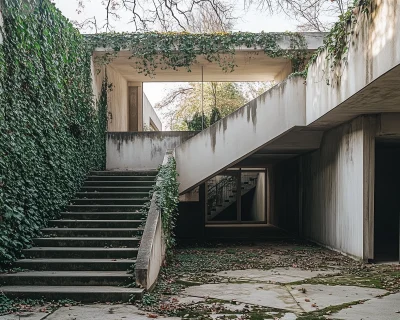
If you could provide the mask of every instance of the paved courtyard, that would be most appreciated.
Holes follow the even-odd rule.
[[[104,304],[82,305],[72,302],[60,302],[54,305],[42,303],[38,306],[28,302],[16,304],[17,311],[11,314],[0,316],[1,320],[27,319],[32,320],[80,320],[99,319],[106,320],[135,319],[142,320],[151,318],[170,319],[246,319],[255,320],[270,319],[293,320],[341,319],[362,320],[372,319],[389,320],[400,319],[400,266],[394,264],[376,265],[372,264],[366,265],[334,252],[314,245],[292,242],[269,242],[271,243],[226,245],[215,243],[177,249],[174,257],[163,270],[160,281],[153,292],[145,295],[142,301],[129,304]]]

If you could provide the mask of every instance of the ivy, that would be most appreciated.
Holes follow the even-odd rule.
[[[162,165],[159,170],[157,177],[158,182],[155,188],[156,194],[156,202],[158,207],[161,212],[161,216],[163,229],[167,251],[173,248],[176,244],[174,230],[178,214],[179,192],[178,188],[179,186],[177,179],[178,174],[176,170],[176,162],[174,158],[170,157],[165,165]]]
[[[48,0],[3,0],[3,11],[4,25],[1,31],[4,41],[0,46],[0,256],[1,264],[8,264],[17,258],[22,249],[30,245],[31,239],[39,234],[39,230],[46,225],[49,220],[55,218],[79,188],[89,170],[105,168],[105,146],[107,86],[103,85],[102,93],[96,109],[92,89],[91,64],[91,51],[83,37],[79,33]]]
[[[308,69],[317,59],[320,54],[324,52],[326,53],[326,60],[330,65],[330,69],[334,70],[337,66],[341,66],[347,59],[346,53],[348,52],[352,35],[353,35],[359,13],[363,13],[368,14],[369,12],[370,0],[355,0],[353,6],[350,6],[346,12],[339,16],[339,20],[337,21],[324,39],[324,43],[311,57],[303,73],[303,76],[307,76]],[[329,80],[327,80],[327,84],[329,84]]]
[[[233,72],[236,66],[235,59],[235,49],[240,48],[254,49],[256,55],[260,49],[271,58],[287,58],[293,61],[293,71],[303,70],[307,54],[307,47],[304,37],[299,33],[259,33],[237,32],[227,33],[223,32],[208,34],[196,34],[184,32],[147,32],[145,33],[105,33],[85,36],[90,47],[94,48],[106,48],[105,54],[98,58],[98,64],[108,64],[115,58],[120,51],[125,50],[129,51],[134,59],[137,71],[151,77],[159,70],[171,69],[176,71],[183,67],[190,73],[192,66],[200,56],[211,62],[216,62],[224,72]],[[283,49],[279,43],[288,42],[288,48]]]
[[[179,184],[177,180],[176,162],[174,158],[170,157],[167,163],[159,167],[158,173],[156,179],[157,183],[150,192],[150,197],[151,199],[154,193],[157,197],[155,198],[157,207],[161,214],[162,225],[163,229],[164,239],[166,245],[167,253],[169,254],[176,243],[174,231],[178,214],[179,192]],[[146,222],[148,213],[150,208],[151,202],[146,202],[141,210],[143,216],[142,227],[144,227]]]

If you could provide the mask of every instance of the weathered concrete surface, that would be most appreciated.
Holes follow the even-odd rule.
[[[337,274],[339,272],[337,270],[325,271],[326,270],[316,271],[304,270],[296,268],[276,268],[268,270],[250,269],[245,270],[223,271],[216,274],[223,277],[239,279],[243,281],[271,282],[284,283],[288,283],[300,281],[320,276]]]
[[[352,306],[351,308],[347,308],[342,310],[335,314],[332,314],[332,318],[344,320],[389,320],[400,319],[400,293],[398,293],[379,298],[375,298],[367,301],[362,304]]]
[[[372,161],[374,157],[374,140],[375,128],[373,120],[368,116],[358,118],[349,123],[340,126],[325,133],[320,149],[300,158],[302,189],[302,203],[301,232],[302,236],[355,257],[368,259],[373,257],[363,239],[371,239],[372,235],[369,224],[364,226],[364,222],[373,222],[369,216],[371,210],[374,205],[368,202],[373,200],[374,196],[373,187],[369,179],[374,173],[374,167]],[[367,187],[368,193],[364,192]]]
[[[176,148],[175,152],[177,164],[177,170],[180,174],[178,178],[180,184],[179,191],[183,193],[205,181],[212,176],[228,167],[233,165],[252,153],[263,147],[266,143],[296,126],[305,126],[305,90],[304,79],[299,77],[293,77],[274,87],[248,104],[234,112]]]
[[[290,287],[291,289],[290,293],[298,303],[302,309],[308,312],[313,311],[331,306],[339,305],[350,302],[370,299],[387,293],[386,290],[370,288],[350,286],[336,286],[303,284],[301,285]]]
[[[297,318],[297,316],[295,314],[291,313],[286,313],[283,317],[278,320],[296,320]]]
[[[390,1],[374,0],[368,14],[359,12],[354,34],[351,39],[345,63],[331,71],[332,62],[326,60],[325,54],[321,54],[313,65],[308,69],[307,86],[307,124],[311,124],[315,121],[320,122],[317,126],[334,125],[339,122],[344,122],[361,113],[390,112],[399,111],[400,104],[393,103],[393,98],[399,98],[398,86],[399,82],[398,74],[392,81],[388,78],[383,82],[366,90],[353,99],[348,99],[387,72],[399,74],[396,70],[390,70],[400,64],[400,14],[400,1],[396,0]],[[362,103],[358,98],[364,99]]]
[[[119,73],[110,66],[105,67],[101,67],[96,64],[92,66],[94,76],[93,87],[95,96],[94,98],[97,102],[101,93],[102,84],[106,73],[108,78],[108,83],[112,85],[113,90],[108,91],[107,97],[108,111],[108,130],[114,132],[120,132],[129,131],[128,102],[128,81]],[[96,72],[100,69],[100,73]]]
[[[41,313],[40,308],[34,308],[36,309],[29,312],[19,312],[15,314],[12,314],[0,316],[0,320],[22,320],[20,319],[29,320],[41,320],[46,318],[49,314],[48,312],[42,312]]]
[[[140,311],[137,307],[130,305],[102,305],[93,305],[81,306],[65,307],[61,308],[45,319],[48,320],[91,320],[95,319],[110,320],[149,320],[148,313]],[[168,320],[177,320],[181,318],[162,318]]]
[[[154,193],[151,202],[146,222],[145,228],[143,232],[142,238],[135,266],[135,273],[136,283],[143,288],[150,290],[156,282],[165,256],[165,244],[163,234],[161,217],[161,213],[156,204],[156,193]]]
[[[138,253],[135,265],[135,272],[136,284],[147,290],[151,290],[156,283],[160,270],[165,258],[166,250],[166,246],[161,216],[161,211],[157,206],[156,201],[158,192],[155,192],[152,196],[149,210]],[[167,150],[162,163],[163,166],[167,165],[171,157],[173,157],[171,152]],[[158,177],[155,185],[159,186],[161,182],[161,178]]]
[[[107,157],[106,170],[142,170],[157,169],[162,162],[165,154],[168,149],[173,149],[197,134],[197,132],[109,132],[107,136],[106,149],[107,147]]]
[[[186,289],[183,293],[184,294],[197,297],[207,297],[226,300],[231,300],[258,305],[297,312],[301,312],[302,310],[294,300],[286,288],[276,285],[254,284],[245,283],[239,284],[221,283],[223,284],[207,284],[199,286],[193,286]]]

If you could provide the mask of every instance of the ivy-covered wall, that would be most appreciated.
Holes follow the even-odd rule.
[[[49,0],[0,0],[4,22],[1,32],[4,40],[0,47],[0,263],[4,265],[16,259],[21,249],[29,245],[32,237],[36,236],[49,219],[55,218],[80,186],[87,173],[92,169],[102,169],[105,164],[106,98],[106,85],[95,108],[91,72],[91,51],[86,47],[83,37],[54,6]]]

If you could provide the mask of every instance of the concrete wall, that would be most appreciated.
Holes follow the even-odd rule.
[[[162,131],[162,124],[159,118],[150,102],[145,94],[143,92],[143,130],[146,131],[152,131],[151,124],[151,120],[158,130],[155,131]]]
[[[251,102],[208,128],[176,149],[177,170],[180,174],[179,179],[181,193],[205,181],[210,177],[239,161],[265,144],[294,126],[305,125],[305,90],[304,79],[299,77],[293,77],[274,87]]]
[[[301,201],[302,205],[301,216],[302,223],[301,230],[303,236],[317,242],[358,258],[370,259],[371,252],[369,247],[373,241],[373,223],[371,231],[371,222],[370,211],[373,207],[374,189],[370,179],[374,174],[374,167],[370,157],[374,158],[374,143],[375,133],[374,118],[360,117],[351,122],[326,132],[319,150],[300,158],[300,162],[302,193]]]
[[[343,64],[331,72],[331,62],[326,60],[326,54],[321,54],[313,65],[308,69],[307,86],[307,124],[311,123],[362,89],[368,84],[394,67],[400,64],[400,16],[400,0],[389,1],[375,0],[370,14],[359,13],[355,34],[351,39],[350,46],[347,57],[348,62]],[[387,81],[384,86],[371,93],[371,103],[380,98],[389,97],[398,86],[395,82]],[[361,105],[355,105],[354,108],[361,108],[366,107]],[[385,112],[383,108],[381,112]]]
[[[251,208],[251,217],[252,221],[266,221],[266,208],[265,204],[266,200],[266,183],[265,174],[264,172],[260,172],[258,176],[257,183],[254,194],[253,201]]]
[[[109,132],[107,138],[106,144],[107,152],[107,161],[106,166],[107,170],[139,170],[156,169],[162,162],[165,154],[168,149],[173,149],[197,134],[197,132]]]
[[[113,69],[111,66],[104,67],[100,67],[93,62],[92,64],[93,84],[93,90],[96,101],[101,93],[102,83],[107,71],[108,81],[112,86],[112,90],[108,90],[108,131],[113,132],[120,132],[129,131],[128,104],[128,83],[124,77]]]

